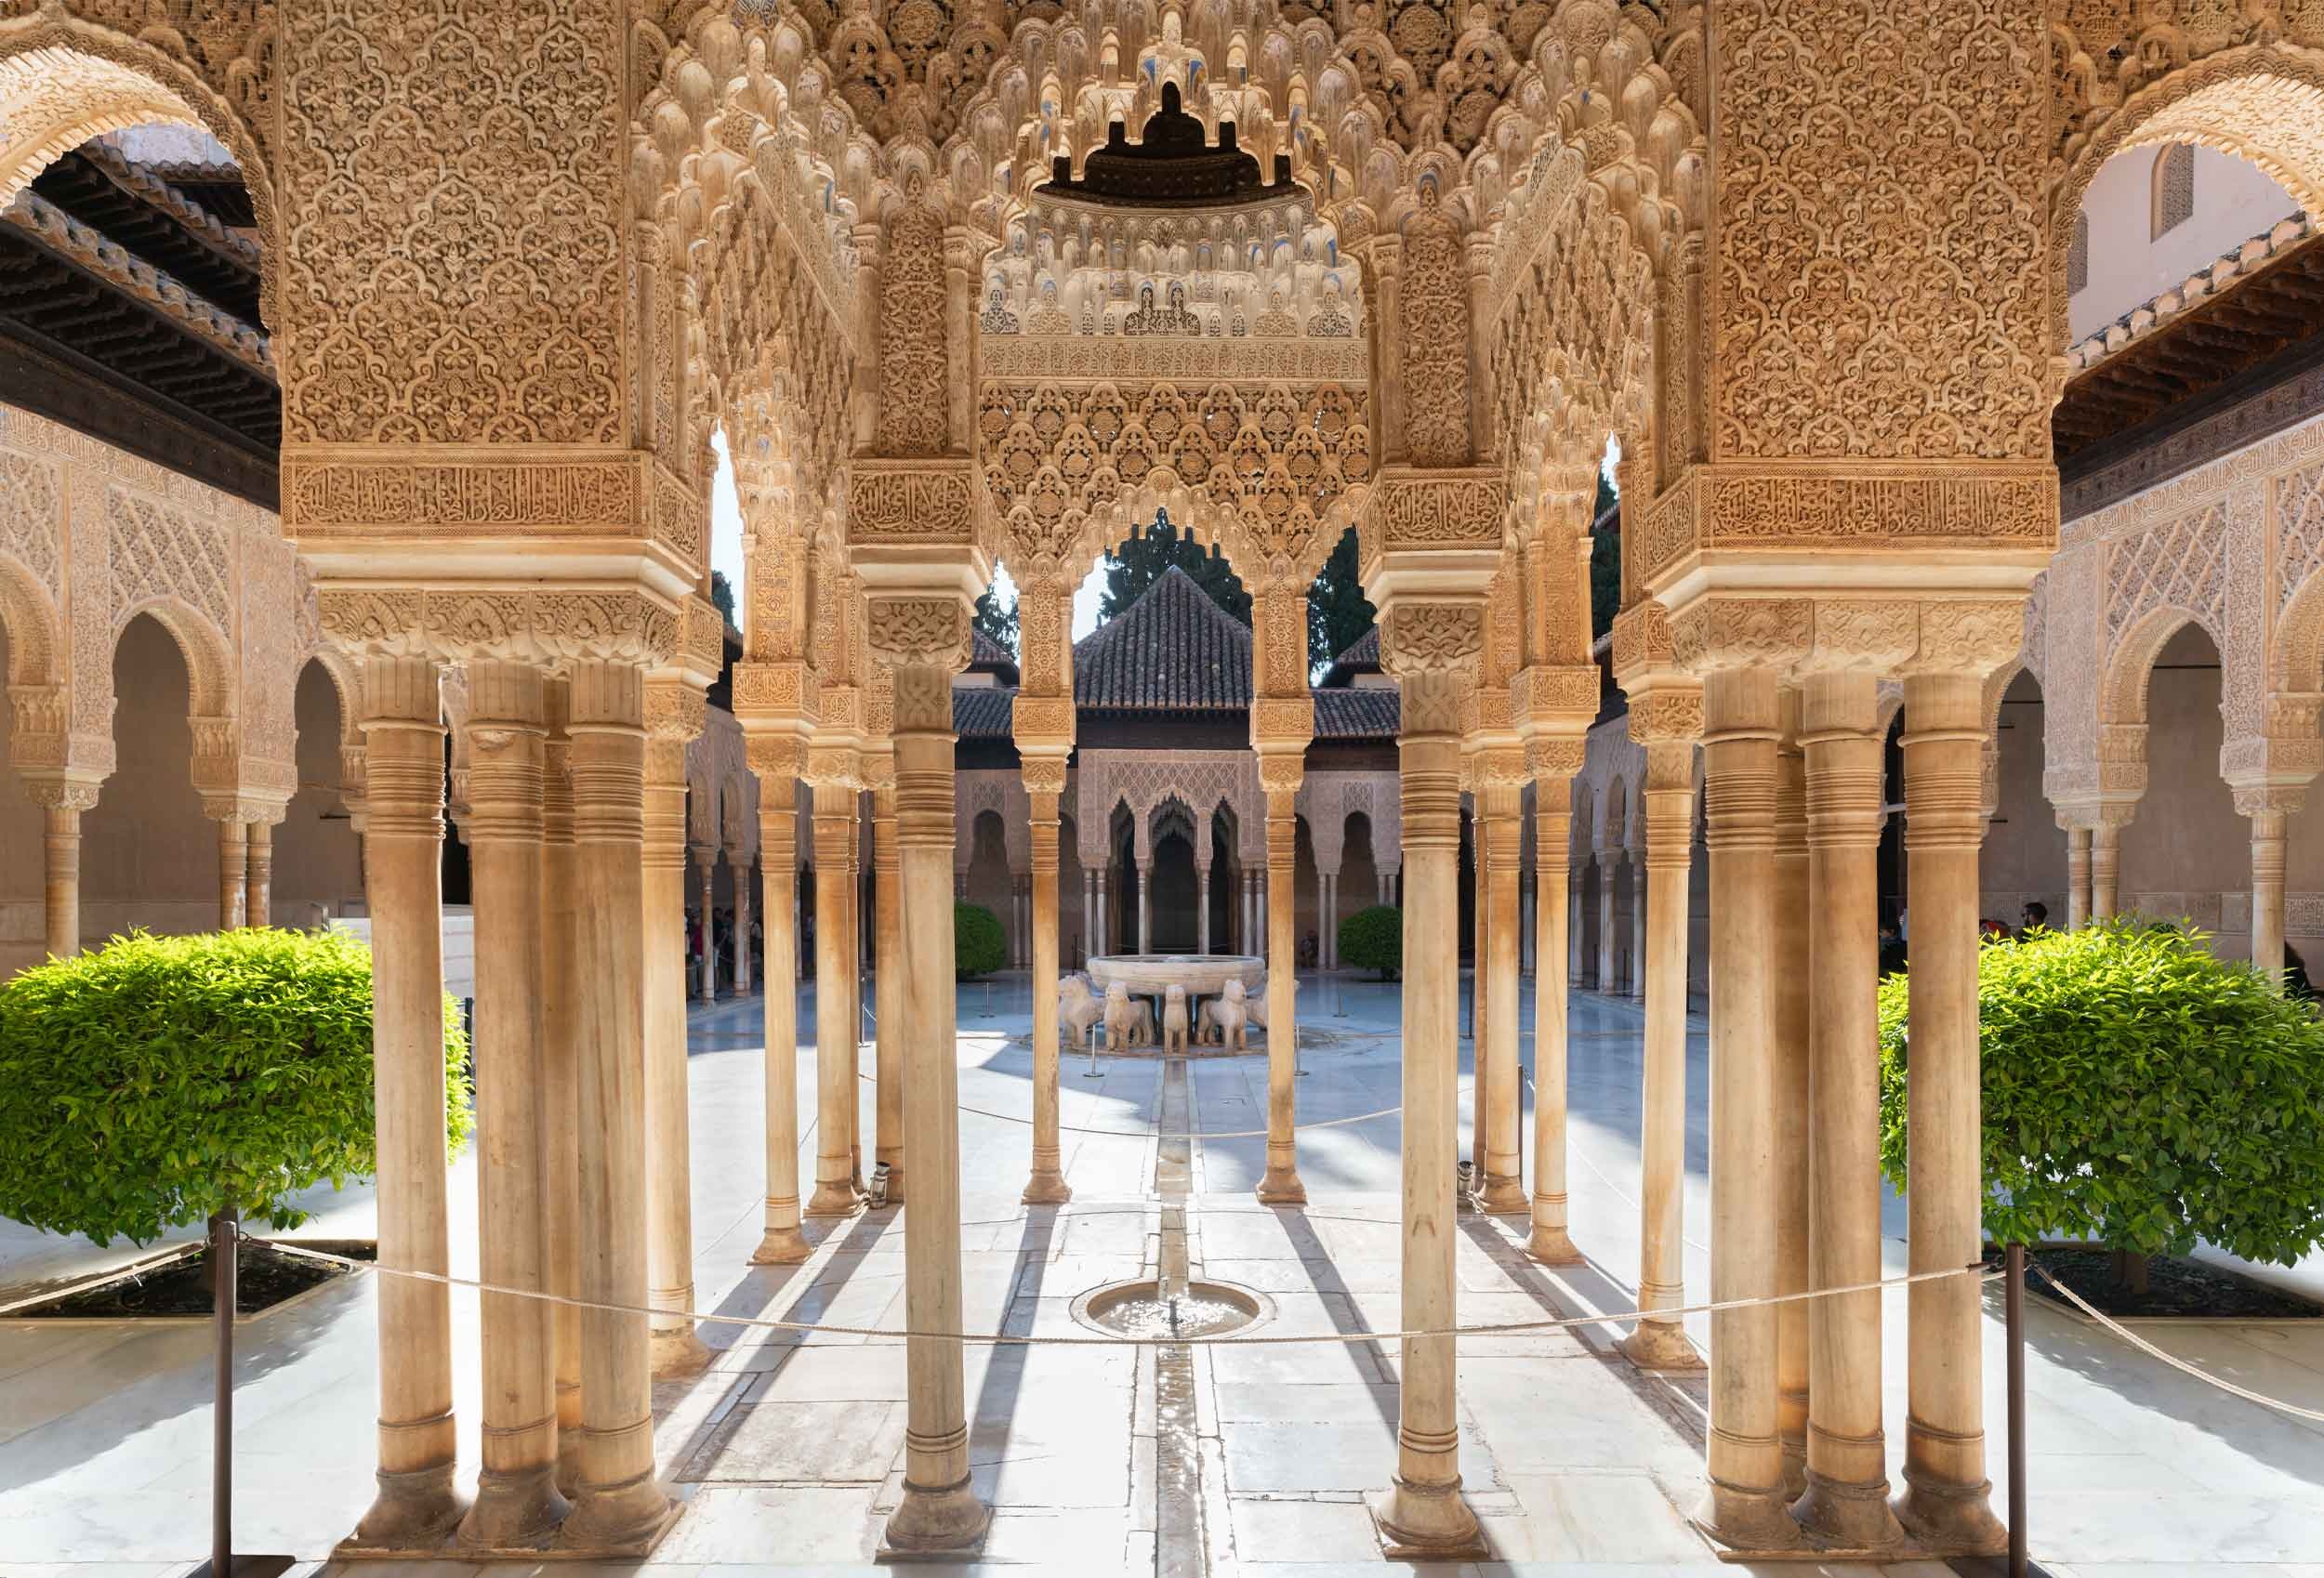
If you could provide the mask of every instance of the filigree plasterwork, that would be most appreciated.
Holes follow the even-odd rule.
[[[933,667],[952,674],[967,665],[970,638],[969,607],[957,597],[902,597],[876,595],[869,599],[868,648],[877,660],[891,667]]]
[[[339,650],[390,655],[430,655],[451,663],[475,656],[558,664],[590,660],[651,666],[667,664],[680,648],[680,614],[640,591],[615,588],[517,592],[490,586],[379,590],[325,585],[317,590],[322,627]]]

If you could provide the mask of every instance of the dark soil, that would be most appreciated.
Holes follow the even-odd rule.
[[[2159,1255],[2149,1262],[2146,1290],[2142,1295],[2118,1281],[2113,1252],[2095,1246],[2045,1245],[2027,1250],[2027,1289],[2063,1308],[2074,1308],[2034,1268],[2042,1267],[2100,1311],[2111,1317],[2197,1317],[2217,1319],[2310,1319],[2324,1317],[2323,1307],[2225,1269],[2183,1257]],[[2002,1250],[1988,1245],[1985,1264],[1997,1268],[2002,1264]]]
[[[19,1311],[20,1319],[64,1318],[91,1319],[212,1315],[215,1304],[206,1278],[207,1244],[191,1256],[123,1277],[52,1302]],[[319,1284],[350,1273],[348,1268],[280,1253],[263,1240],[244,1239],[237,1256],[237,1314],[246,1316],[270,1308]],[[367,1260],[375,1257],[375,1245],[335,1243],[314,1246],[333,1254]]]

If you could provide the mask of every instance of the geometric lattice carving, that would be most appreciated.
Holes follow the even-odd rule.
[[[2146,612],[2160,608],[2173,609],[2196,616],[2216,641],[2224,642],[2226,595],[2225,506],[2218,502],[2130,541],[2115,544],[2109,555],[2106,622],[2109,651],[2122,631]]]
[[[116,621],[127,611],[161,598],[177,598],[209,616],[222,633],[230,629],[227,552],[222,532],[150,500],[117,489],[107,493],[108,518],[112,528],[113,611]]]

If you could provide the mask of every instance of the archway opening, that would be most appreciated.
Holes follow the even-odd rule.
[[[2185,917],[2212,934],[2220,953],[2248,958],[2251,940],[2245,879],[2250,866],[2248,822],[2235,809],[2233,796],[2219,771],[2224,733],[2221,657],[2213,638],[2200,625],[2189,620],[2161,644],[2146,674],[2147,782],[2134,818],[2121,835],[2118,908],[2167,918]],[[2151,748],[2159,740],[2170,743],[2167,750]]]
[[[354,829],[344,770],[345,719],[343,697],[328,667],[319,659],[311,659],[300,669],[294,695],[297,785],[282,822],[272,830],[272,919],[278,924],[298,927],[317,926],[361,904],[363,880],[361,841]]]
[[[192,777],[194,740],[190,716],[191,676],[184,653],[176,637],[153,615],[140,613],[121,629],[113,652],[115,768],[94,808],[83,816],[82,910],[84,939],[101,939],[139,927],[161,933],[188,933],[216,928],[219,920],[219,841],[217,823],[205,817]]]

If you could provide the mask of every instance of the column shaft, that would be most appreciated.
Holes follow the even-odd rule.
[[[1596,991],[1609,994],[1618,991],[1620,980],[1619,951],[1618,937],[1619,849],[1599,849],[1596,855],[1600,880],[1596,971]]]
[[[1285,901],[1268,905],[1266,999],[1268,1069],[1268,1128],[1266,1169],[1255,1195],[1264,1204],[1303,1204],[1307,1198],[1296,1167],[1296,906],[1294,901],[1297,821],[1295,787],[1265,790],[1268,808],[1266,828],[1270,892],[1282,894]]]
[[[655,738],[648,743],[642,822],[643,982],[642,1015],[647,1181],[646,1210],[650,1302],[656,1309],[691,1311],[693,1303],[691,1159],[685,941],[687,797],[683,737]],[[659,1378],[690,1374],[705,1366],[710,1356],[687,1314],[655,1314],[650,1321],[653,1372]],[[710,901],[712,846],[695,846],[693,854],[700,865],[703,959],[699,981],[705,1002],[714,996],[715,944]]]
[[[2090,875],[2091,879],[2091,919],[2111,918],[2117,912],[2120,824],[2112,822],[2101,822],[2091,829]]]
[[[1584,897],[1584,871],[1576,868],[1568,876],[1569,951],[1568,971],[1570,984],[1577,988],[1586,988],[1589,983],[1585,969],[1587,936]],[[1591,858],[1585,853],[1585,862]]]
[[[544,1292],[548,1290],[547,1216],[542,1192],[548,1171],[543,1052],[542,973],[545,691],[543,675],[528,664],[473,658],[466,666],[469,689],[468,819],[476,947],[475,1072],[479,1129],[480,1278],[489,1284]],[[544,1542],[568,1508],[553,1484],[558,1454],[552,1307],[533,1298],[482,1293],[482,1460],[477,1497],[460,1530],[463,1545],[482,1549],[525,1548]]]
[[[1809,870],[1810,1076],[1809,1177],[1810,1273],[1813,1287],[1827,1289],[1874,1282],[1881,1278],[1878,1033],[1878,853],[1883,802],[1883,756],[1875,675],[1854,669],[1810,674],[1804,682],[1800,739],[1803,746]],[[1888,1506],[1881,1383],[1882,1294],[1867,1291],[1817,1298],[1808,1305],[1810,1379],[1805,1490],[1796,1510],[1802,1526],[1829,1542],[1854,1549],[1892,1545],[1902,1534]],[[1976,919],[1973,895],[1962,934],[1974,949]],[[1923,920],[1923,933],[1952,924],[1949,916]],[[1973,756],[1971,809],[1978,804]],[[1916,909],[1924,901],[1917,884],[1910,890]]]
[[[440,888],[445,738],[434,664],[423,658],[370,658],[363,684],[367,749],[365,872],[372,927],[378,1264],[385,1269],[448,1276],[445,1057]],[[451,1349],[450,1288],[442,1283],[388,1276],[376,1282],[380,1398],[378,1493],[349,1544],[360,1547],[404,1550],[430,1548],[454,1528],[465,1509],[454,1484],[456,1447]]]
[[[1058,876],[1060,828],[1057,792],[1034,788],[1028,792],[1030,806],[1031,865],[1033,1039],[1033,1118],[1031,1175],[1023,1197],[1026,1203],[1056,1204],[1069,1200],[1071,1191],[1062,1175],[1059,1085],[1061,1055],[1059,1016]]]
[[[46,951],[51,958],[73,958],[80,951],[80,892],[79,874],[82,806],[59,796],[60,803],[45,804],[44,875]]]
[[[1150,860],[1139,862],[1137,869],[1138,923],[1139,952],[1142,953],[1153,952],[1152,938],[1152,863]]]
[[[2254,967],[2279,980],[2284,967],[2285,878],[2285,841],[2287,814],[2283,809],[2263,809],[2251,814],[2251,957]]]
[[[1982,815],[1980,769],[1986,725],[1979,675],[1931,674],[1908,677],[1905,691],[1906,856],[1913,917],[1907,1110],[1909,1269],[1916,1273],[1961,1269],[1981,1258],[1983,1203],[1977,924]],[[1913,1284],[1908,1291],[1908,1415],[1901,1518],[1917,1534],[1955,1549],[1995,1554],[2006,1546],[2006,1532],[1990,1509],[1982,1409],[1983,1294],[1975,1277],[1963,1276]]]
[[[1536,898],[1537,943],[1535,1060],[1535,1145],[1530,1256],[1547,1265],[1578,1264],[1581,1257],[1570,1236],[1567,1166],[1568,1086],[1567,974],[1549,962],[1567,956],[1569,906]],[[1536,777],[1536,895],[1556,895],[1569,888],[1570,778],[1554,773]]]
[[[891,1203],[903,1202],[905,1164],[904,1127],[903,924],[901,910],[901,870],[896,842],[895,798],[892,787],[874,791],[873,841],[875,882],[875,1160],[890,1167],[888,1195]]]
[[[752,1264],[795,1264],[811,1253],[800,1228],[797,1015],[799,986],[797,816],[798,783],[787,759],[796,748],[779,741],[757,766],[760,789],[760,840],[766,881],[763,1016],[765,1046],[764,1107],[766,1186],[762,1240],[751,1257]]]
[[[1767,1298],[1775,1290],[1770,939],[1775,934],[1773,854],[1778,711],[1776,676],[1770,669],[1752,667],[1714,672],[1706,679],[1704,752],[1710,925],[1710,994],[1711,1005],[1711,1297],[1714,1301]],[[1775,1415],[1775,1308],[1763,1306],[1719,1311],[1710,1317],[1709,1495],[1699,1521],[1727,1544],[1745,1550],[1779,1550],[1797,1543],[1797,1528],[1789,1515]]]
[[[219,822],[219,927],[222,931],[239,928],[246,924],[246,898],[248,835],[247,824],[228,819]]]
[[[271,925],[271,907],[272,825],[260,820],[248,824],[244,925],[263,927]]]
[[[1210,952],[1209,885],[1209,865],[1206,862],[1197,865],[1197,953],[1207,954]]]
[[[1647,993],[1647,978],[1654,957],[1650,948],[1650,929],[1658,891],[1652,878],[1653,856],[1646,850],[1632,848],[1628,852],[1632,876],[1631,929],[1631,959],[1628,983],[1630,996],[1643,999]]]
[[[718,857],[716,847],[704,846],[695,850],[700,871],[699,889],[702,947],[699,979],[699,995],[705,1003],[714,1001],[717,994],[717,958],[718,947],[713,902],[715,865]],[[683,815],[683,798],[681,790],[679,830],[680,861],[680,874],[681,888],[680,930],[682,938]]]
[[[1771,1061],[1774,1133],[1776,1288],[1782,1295],[1799,1295],[1810,1287],[1809,1244],[1810,1044],[1809,958],[1804,938],[1794,933],[1794,953],[1779,961],[1771,977]],[[1797,686],[1786,686],[1780,694],[1781,735],[1777,743],[1774,836],[1775,914],[1805,917],[1812,908],[1804,756],[1800,741],[1801,695]],[[1794,1501],[1805,1490],[1810,1387],[1810,1305],[1790,1301],[1776,1307],[1777,1428],[1783,1456],[1784,1494]]]
[[[630,665],[583,661],[573,670],[570,766],[574,783],[575,851],[575,964],[579,1052],[579,1297],[594,1304],[641,1307],[649,1294],[644,1048],[643,676]],[[582,1312],[584,1448],[581,1488],[562,1531],[568,1545],[633,1550],[652,1541],[673,1512],[654,1472],[649,1327],[644,1317],[589,1308]]]
[[[745,859],[737,852],[730,852],[728,862],[733,877],[735,896],[733,932],[735,958],[733,987],[737,996],[748,996],[754,987],[750,940],[752,912],[752,874],[754,862]]]
[[[861,789],[850,788],[845,898],[845,1040],[843,1048],[847,1079],[845,1109],[848,1129],[849,1177],[851,1189],[860,1197],[865,1182],[862,1103],[860,1086],[864,998],[863,858],[865,833]],[[874,1146],[877,1142],[876,1090]]]
[[[1488,980],[1482,1043],[1486,1046],[1476,1100],[1486,1133],[1486,1167],[1482,1177],[1481,1206],[1487,1212],[1515,1214],[1530,1209],[1522,1177],[1522,1074],[1519,1053],[1520,1010],[1520,938],[1518,923],[1522,797],[1521,781],[1512,777],[1479,789],[1477,796],[1487,886],[1480,891],[1480,906],[1489,912],[1486,955],[1479,960],[1479,980]]]
[[[548,1204],[545,1214],[550,1290],[561,1298],[577,1298],[579,1271],[577,977],[574,958],[576,913],[575,860],[567,680],[552,679],[545,687],[547,731],[544,752],[541,970],[543,1117]],[[556,1488],[570,1498],[580,1486],[583,1435],[580,1310],[560,1304],[552,1312],[559,1457]]]
[[[1694,815],[1694,743],[1664,738],[1647,745],[1647,774],[1643,785],[1646,845],[1644,870],[1633,864],[1632,906],[1647,914],[1646,950],[1633,956],[1633,973],[1644,973],[1645,1014],[1642,1103],[1642,1250],[1639,1307],[1643,1312],[1684,1306],[1684,1191],[1686,1129],[1686,995],[1688,974],[1688,889]],[[1693,1371],[1702,1364],[1677,1319],[1644,1319],[1622,1345],[1626,1354],[1642,1368]]]
[[[2081,927],[2092,916],[2092,869],[2093,830],[2085,826],[2071,826],[2067,829],[2068,835],[2067,859],[2067,878],[2068,882],[2067,925],[2069,929]]]
[[[856,1100],[854,1045],[849,982],[855,958],[847,907],[850,884],[848,850],[856,791],[846,782],[819,781],[812,785],[816,939],[815,1018],[818,1086],[817,1143],[814,1190],[804,1211],[809,1217],[851,1216],[859,1203],[853,1187],[852,1111]]]

